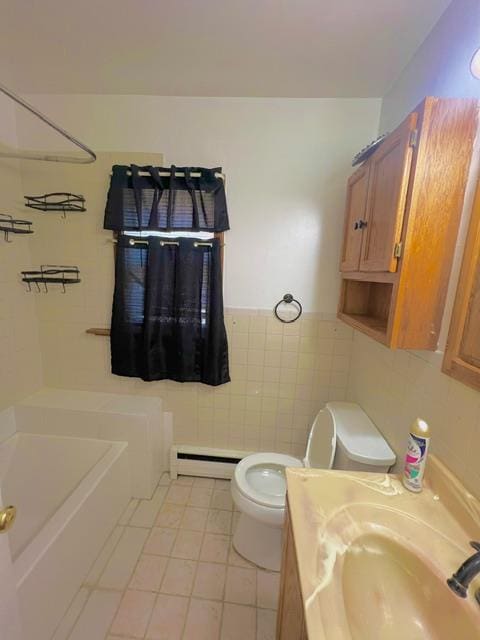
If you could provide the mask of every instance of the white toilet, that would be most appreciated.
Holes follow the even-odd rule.
[[[273,453],[258,453],[247,456],[237,464],[231,484],[232,497],[237,508],[241,513],[233,538],[233,545],[240,555],[259,566],[271,570],[279,570],[281,559],[281,538],[285,512],[286,492],[285,467],[308,467],[328,469],[332,468],[344,470],[386,472],[395,462],[395,454],[370,419],[358,404],[346,402],[329,402],[317,415],[310,431],[304,461],[288,455]]]

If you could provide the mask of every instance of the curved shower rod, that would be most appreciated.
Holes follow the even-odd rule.
[[[87,153],[88,157],[83,158],[81,157],[44,154],[40,153],[2,152],[0,150],[0,158],[12,158],[47,161],[52,162],[60,162],[78,164],[87,164],[95,162],[97,156],[92,150],[50,119],[5,86],[0,83],[0,91],[6,95],[22,107],[31,113],[57,132],[62,136]]]

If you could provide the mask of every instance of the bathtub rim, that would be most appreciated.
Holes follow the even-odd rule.
[[[64,436],[54,436],[46,434],[42,437],[67,439],[72,441],[79,440],[86,440],[98,443],[100,441],[109,444],[109,448],[87,472],[80,482],[72,490],[68,496],[13,562],[14,573],[18,590],[33,571],[61,534],[85,503],[98,485],[107,474],[110,468],[126,449],[128,455],[128,443],[124,441],[112,441],[93,438],[83,438]],[[37,435],[41,434],[14,434],[18,435]]]

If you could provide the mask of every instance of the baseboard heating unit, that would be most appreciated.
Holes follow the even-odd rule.
[[[218,449],[214,448],[183,445],[172,445],[170,455],[170,474],[172,479],[176,479],[178,475],[186,475],[228,479],[232,477],[236,464],[243,458],[253,453],[252,451]]]

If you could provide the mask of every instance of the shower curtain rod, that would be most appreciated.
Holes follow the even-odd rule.
[[[10,152],[0,152],[0,158],[11,158],[35,160],[54,162],[78,164],[87,164],[95,162],[97,156],[92,150],[50,119],[9,89],[4,85],[0,83],[0,91],[22,107],[31,113],[57,132],[62,136],[87,153],[89,157],[85,158],[78,158],[74,156],[65,156],[53,154]]]

